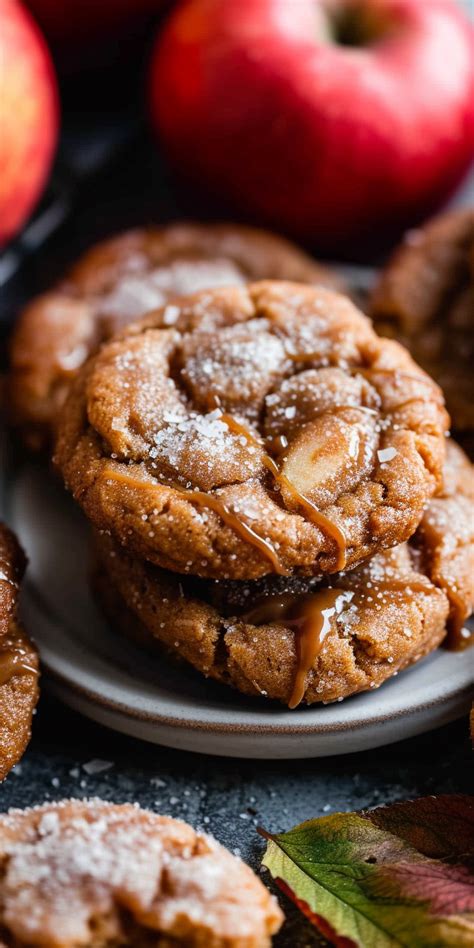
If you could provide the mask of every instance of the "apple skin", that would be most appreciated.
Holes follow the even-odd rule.
[[[386,19],[394,28],[372,45],[357,48],[335,44],[323,35],[329,6],[341,6],[341,0],[186,0],[171,14],[155,46],[150,70],[150,104],[152,121],[173,164],[182,175],[229,202],[242,214],[277,227],[331,254],[356,253],[365,242],[376,243],[423,218],[448,197],[465,172],[474,154],[474,47],[472,26],[452,0],[345,0]]]
[[[17,233],[29,215],[41,193],[50,170],[58,136],[59,113],[57,87],[51,60],[45,43],[36,24],[18,0],[0,0],[0,61],[2,65],[2,92],[0,99],[0,247]]]

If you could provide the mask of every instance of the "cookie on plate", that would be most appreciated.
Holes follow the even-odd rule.
[[[90,354],[116,331],[153,308],[164,304],[173,296],[209,287],[243,283],[266,277],[337,286],[340,282],[333,272],[314,261],[291,243],[273,234],[243,226],[186,223],[131,231],[99,244],[88,251],[53,290],[33,300],[20,315],[11,339],[11,366],[8,397],[11,423],[20,428],[30,447],[40,447],[49,442],[55,417],[63,401],[71,379]]]
[[[19,590],[26,563],[24,555],[15,537],[4,525],[0,523],[0,780],[4,778],[10,770],[21,758],[30,738],[32,716],[38,697],[38,681],[39,675],[38,658],[36,650],[18,621],[17,612]]]
[[[246,287],[224,288],[177,299],[115,337],[90,360],[71,391],[58,426],[56,460],[66,482],[92,522],[112,535],[132,552],[166,569],[219,579],[255,579],[268,573],[317,575],[355,566],[369,556],[403,542],[416,530],[425,507],[441,480],[447,419],[440,390],[398,343],[376,336],[368,319],[345,297],[323,288],[266,280]]]
[[[115,805],[97,800],[70,800],[26,810],[12,810],[0,817],[0,932],[4,948],[33,948],[47,945],[65,948],[113,948],[118,945],[139,948],[269,948],[272,934],[279,929],[283,916],[275,900],[250,868],[210,837],[195,831],[182,821],[161,816],[131,804]]]
[[[468,645],[468,634],[462,627],[472,611],[474,596],[474,509],[472,491],[472,466],[457,445],[449,444],[445,483],[439,497],[430,502],[418,530],[410,542],[378,555],[356,569],[320,580],[268,576],[255,582],[204,581],[161,570],[126,552],[106,534],[95,536],[98,564],[94,579],[95,590],[105,612],[114,627],[147,647],[157,644],[213,679],[231,685],[247,695],[263,695],[294,707],[300,703],[331,702],[374,687],[435,649],[447,637],[452,648]]]
[[[408,233],[402,246],[398,249],[382,274],[373,295],[369,311],[379,332],[397,338],[407,346],[416,360],[443,388],[454,429],[474,431],[474,208],[449,213],[434,219],[422,229]]]

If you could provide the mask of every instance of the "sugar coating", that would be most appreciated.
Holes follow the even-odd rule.
[[[300,571],[307,575],[329,574],[406,540],[416,530],[427,502],[441,482],[447,420],[440,391],[399,345],[376,336],[368,320],[345,297],[320,287],[270,281],[239,287],[208,290],[174,301],[172,326],[164,306],[105,345],[84,370],[64,410],[59,427],[57,461],[67,482],[97,527],[111,530],[117,540],[135,553],[164,568],[216,578],[255,579],[267,573]],[[193,491],[210,496],[206,509],[205,498],[191,499]]]
[[[152,309],[162,305],[173,295],[183,295],[213,286],[239,285],[245,282],[243,272],[230,260],[216,258],[215,260],[175,260],[163,267],[158,267],[147,271],[147,259],[138,255],[128,260],[128,267],[138,275],[124,274],[111,291],[100,300],[100,311],[103,316],[113,316],[115,326],[125,325],[133,319]],[[168,306],[165,322],[169,324],[173,322],[173,308]]]
[[[282,915],[275,901],[249,868],[207,835],[195,832],[185,823],[140,809],[136,804],[115,805],[96,800],[71,800],[27,810],[12,810],[0,819],[0,855],[2,866],[0,922],[16,945],[47,944],[62,946],[127,944],[138,946],[153,934],[176,938],[181,945],[211,944],[217,948],[236,945],[245,948],[263,948],[270,945],[270,935],[280,927]]]

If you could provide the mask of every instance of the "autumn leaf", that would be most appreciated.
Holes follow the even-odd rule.
[[[269,841],[263,862],[279,885],[328,939],[341,948],[397,948],[474,948],[474,798],[458,795],[420,799],[353,813],[337,813],[303,823],[286,833],[275,835],[264,834]]]

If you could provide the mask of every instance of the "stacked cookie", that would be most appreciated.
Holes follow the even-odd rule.
[[[37,442],[56,434],[55,463],[95,529],[96,592],[115,626],[149,646],[158,646],[191,663],[200,672],[250,695],[264,695],[290,705],[332,701],[375,687],[446,640],[456,648],[465,643],[462,627],[472,602],[472,488],[470,463],[453,443],[446,454],[447,417],[440,388],[396,341],[379,337],[366,317],[344,296],[328,288],[335,280],[289,246],[265,235],[227,229],[173,228],[166,233],[134,234],[92,252],[58,291],[33,304],[21,322],[13,344],[15,421]],[[54,328],[67,308],[79,334],[58,335]],[[145,302],[160,304],[149,315],[130,323]],[[44,359],[31,349],[31,325]],[[248,283],[261,275],[274,279]],[[175,296],[197,286],[195,294]]]

